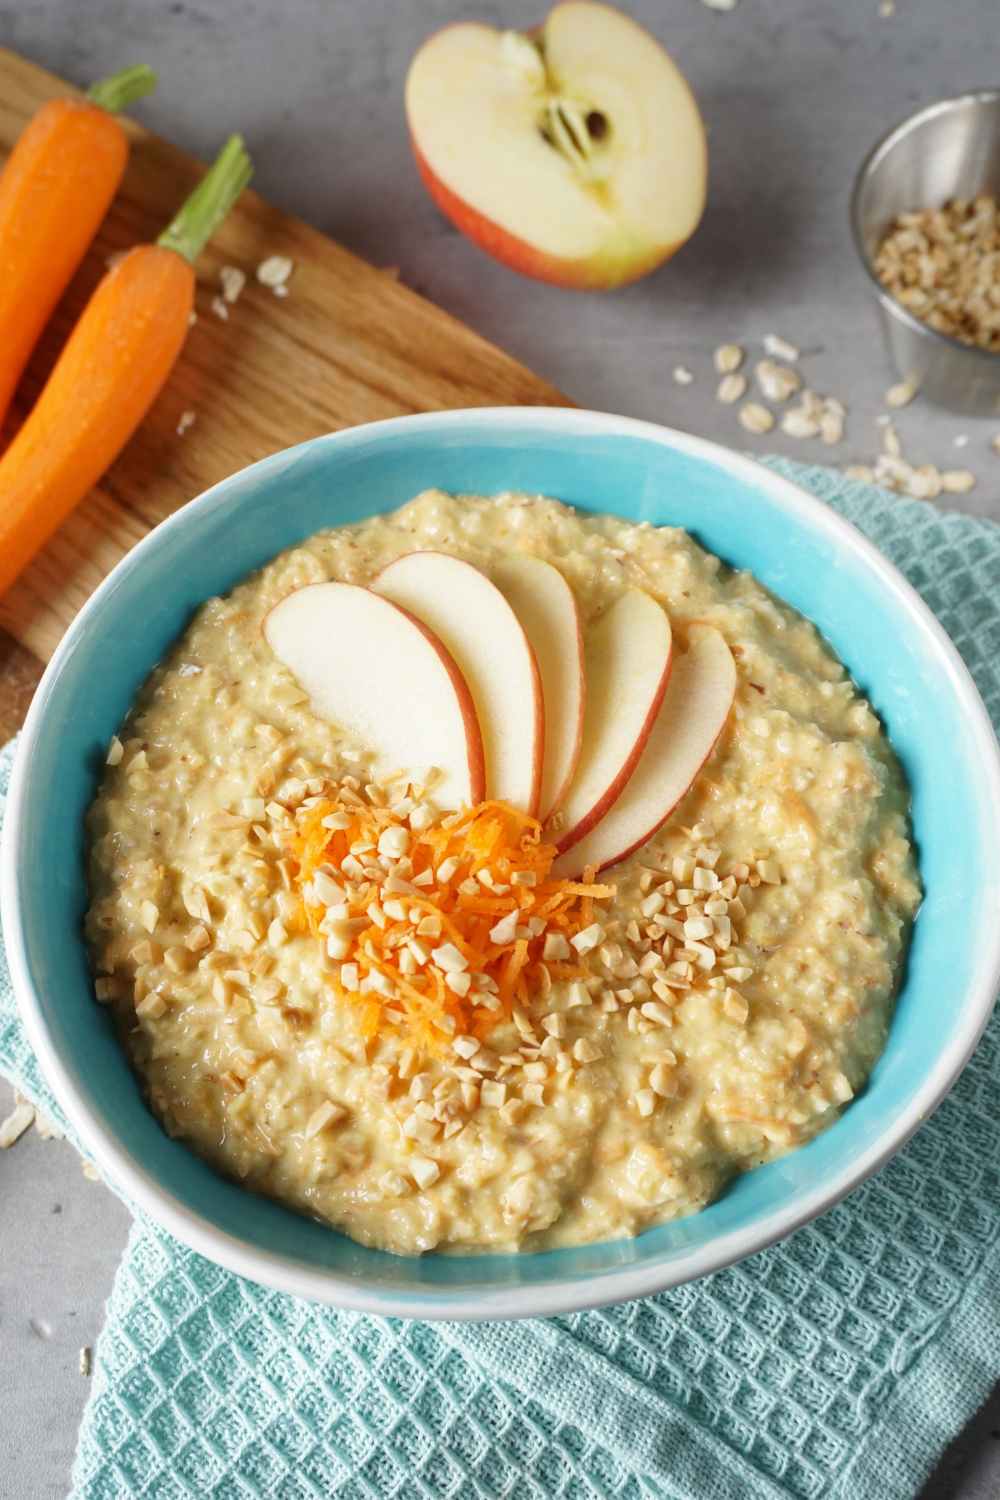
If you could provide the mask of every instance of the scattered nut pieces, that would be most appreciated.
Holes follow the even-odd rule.
[[[802,382],[799,373],[787,365],[779,364],[769,358],[758,362],[755,368],[755,375],[761,390],[767,399],[777,402],[786,401],[801,388]]]
[[[763,338],[763,344],[766,354],[772,358],[789,362],[796,362],[800,356],[800,349],[777,334],[769,333]]]
[[[189,429],[193,426],[196,420],[196,412],[190,409],[186,409],[181,413],[176,426],[176,434],[183,437]]]
[[[917,384],[912,380],[906,380],[895,384],[886,391],[885,396],[886,404],[893,408],[900,408],[910,404],[917,391]]]
[[[279,291],[279,288],[284,288],[294,269],[294,263],[289,257],[280,255],[273,255],[266,258],[257,266],[256,275],[258,282],[272,290],[277,295],[287,295],[286,291]]]
[[[694,380],[693,373],[686,367],[682,365],[677,365],[673,371],[673,379],[676,384],[686,386],[692,384]]]
[[[225,265],[220,268],[219,277],[223,298],[226,303],[232,305],[237,301],[245,286],[246,276],[244,272],[236,266]]]
[[[124,749],[122,743],[117,735],[111,737],[106,756],[106,765],[113,767],[121,763],[123,757]]]
[[[92,1372],[92,1352],[90,1346],[84,1346],[79,1349],[78,1366],[80,1375],[85,1378],[89,1378]]]
[[[726,404],[732,404],[742,399],[747,390],[747,378],[742,374],[733,372],[724,374],[718,385],[716,394],[719,401]]]
[[[953,494],[964,494],[972,490],[977,482],[975,474],[966,469],[944,471],[941,476],[941,484],[945,492]]]
[[[793,407],[783,414],[781,420],[781,429],[785,434],[794,438],[815,438],[820,432],[820,422],[810,415],[804,407]]]
[[[0,1149],[8,1149],[29,1129],[35,1120],[35,1111],[32,1105],[15,1094],[15,1104],[13,1110],[0,1124]]]
[[[716,370],[723,375],[733,373],[739,369],[745,357],[744,350],[738,345],[730,343],[719,346],[715,351],[713,357]]]
[[[739,410],[738,419],[745,430],[756,435],[762,435],[768,432],[774,427],[775,419],[773,414],[765,407],[759,403],[751,401],[744,404]]]

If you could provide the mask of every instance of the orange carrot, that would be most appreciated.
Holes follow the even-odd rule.
[[[121,181],[128,155],[128,138],[113,114],[155,89],[156,75],[146,65],[137,65],[94,85],[84,99],[59,98],[43,104],[20,136],[0,176],[0,424],[23,369],[43,329],[97,231]]]
[[[240,137],[234,135],[225,146],[213,166],[157,243],[135,248],[105,275],[83,312],[35,406],[0,461],[0,595],[5,590],[110,465],[139,424],[168,377],[183,344],[193,305],[195,281],[192,262],[250,179],[251,165]]]

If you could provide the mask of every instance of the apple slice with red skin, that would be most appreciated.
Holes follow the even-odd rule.
[[[375,752],[382,771],[434,766],[441,773],[432,791],[436,804],[449,810],[481,802],[485,794],[483,740],[471,693],[450,652],[425,624],[395,604],[363,587],[334,581],[307,585],[292,592],[273,607],[262,624],[269,646],[309,695],[314,713],[351,733]]]
[[[560,810],[555,840],[561,853],[581,841],[609,811],[624,790],[640,758],[662,702],[671,669],[672,637],[670,622],[664,610],[651,595],[641,590],[629,589],[588,630],[585,637],[585,663],[587,691],[582,748],[576,774]]]
[[[450,652],[470,690],[483,736],[486,764],[486,795],[535,815],[538,806],[543,764],[545,724],[542,688],[537,662],[525,631],[503,593],[479,569],[455,557],[434,551],[408,553],[386,566],[372,582],[372,589],[421,620]]]
[[[491,571],[493,578],[517,616],[534,651],[541,679],[545,724],[545,735],[541,789],[537,817],[543,822],[559,806],[572,781],[581,752],[585,698],[585,675],[582,632],[577,604],[572,589],[560,571],[548,561],[525,554],[511,556]]]
[[[707,155],[704,126],[686,81],[659,42],[628,16],[594,0],[563,0],[531,36],[470,22],[451,25],[429,38],[411,63],[406,86],[406,111],[418,169],[437,206],[466,235],[501,262],[529,276],[568,287],[606,289],[637,279],[665,261],[691,236],[701,217],[706,197]]]
[[[605,868],[626,858],[656,833],[691,787],[721,735],[732,706],[737,683],[736,667],[730,649],[718,629],[697,623],[688,629],[688,650],[676,656],[667,689],[654,726],[635,771],[621,796],[604,818],[568,852],[557,859],[552,872],[560,877],[577,878],[588,867]]]

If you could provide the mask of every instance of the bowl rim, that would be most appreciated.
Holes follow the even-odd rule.
[[[229,501],[229,490],[251,471],[263,476],[282,470],[293,456],[317,445],[348,446],[414,428],[454,434],[472,421],[489,429],[637,438],[700,459],[769,494],[788,514],[820,530],[831,544],[858,554],[920,629],[926,649],[935,654],[967,719],[981,773],[983,806],[1000,831],[1000,749],[990,718],[967,667],[936,617],[900,572],[856,528],[804,489],[754,460],[702,438],[640,420],[578,409],[501,407],[422,413],[392,418],[312,438],[228,476],[167,518],[121,560],[76,616],[48,665],[28,713],[11,777],[0,866],[0,903],[11,977],[28,1038],[56,1098],[87,1151],[124,1199],[190,1248],[239,1275],[277,1290],[353,1311],[384,1316],[473,1321],[566,1314],[652,1294],[718,1270],[775,1243],[839,1201],[887,1161],[939,1105],[969,1059],[990,1017],[1000,982],[1000,924],[981,942],[961,1023],[943,1045],[934,1066],[899,1117],[862,1152],[794,1205],[772,1209],[750,1228],[735,1229],[664,1264],[652,1261],[536,1286],[384,1292],[342,1272],[307,1267],[278,1252],[258,1248],[221,1229],[174,1198],[95,1118],[50,1038],[28,968],[18,877],[33,750],[46,728],[46,710],[55,685],[88,627],[122,577],[140,567],[174,531]],[[1000,900],[1000,852],[990,883]]]
[[[926,121],[960,108],[985,102],[1000,103],[1000,88],[980,88],[933,102],[901,119],[883,133],[866,154],[855,176],[849,202],[849,215],[852,243],[865,274],[883,309],[913,331],[979,362],[994,372],[1000,368],[1000,353],[979,348],[933,328],[915,316],[887,290],[879,280],[865,245],[860,219],[860,199],[869,177],[874,169],[904,137]]]

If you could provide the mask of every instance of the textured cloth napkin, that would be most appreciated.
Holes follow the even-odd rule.
[[[468,1326],[385,1320],[323,1309],[241,1280],[194,1254],[142,1219],[136,1220],[111,1295],[74,1468],[72,1500],[330,1500],[473,1500],[609,1500],[911,1500],[940,1452],[1000,1379],[1000,1016],[995,1016],[976,1054],[947,1101],[893,1162],[841,1204],[781,1244],[732,1268],[654,1298],[553,1320]],[[805,485],[855,523],[900,566],[943,622],[967,661],[996,723],[1000,721],[1000,527],[851,484],[831,471],[774,461],[773,467]],[[0,952],[0,1069],[59,1120],[19,1025]],[[0,754],[0,799],[6,790],[10,749]]]

